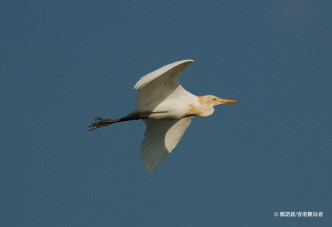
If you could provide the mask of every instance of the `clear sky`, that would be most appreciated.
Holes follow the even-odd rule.
[[[0,97],[1,101],[0,162],[0,226],[266,226],[331,226],[332,198],[331,166],[332,162],[331,118],[332,50],[332,1],[283,0],[279,1],[151,1],[13,1],[3,0],[0,7]],[[196,95],[212,94],[222,98],[238,100],[238,104],[218,106],[213,116],[206,118],[195,118],[180,142],[169,157],[150,175],[139,165],[140,145],[144,135],[145,126],[142,121],[125,122],[90,132],[86,128],[96,116],[111,118],[121,117],[134,110],[136,92],[132,87],[140,77],[164,65],[183,59],[196,60],[182,74],[180,81],[184,88]],[[323,217],[291,218],[274,217],[274,213],[283,211],[304,212],[324,212]]]

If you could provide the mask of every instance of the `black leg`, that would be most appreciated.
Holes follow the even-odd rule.
[[[93,123],[88,126],[90,132],[91,131],[92,131],[98,128],[100,128],[106,126],[107,126],[114,123],[119,122],[119,120],[105,119],[98,117],[95,118],[95,123]]]

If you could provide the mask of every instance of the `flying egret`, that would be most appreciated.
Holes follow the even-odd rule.
[[[141,162],[146,171],[152,173],[157,166],[167,157],[179,142],[192,120],[194,116],[207,117],[213,114],[215,106],[222,104],[236,103],[238,102],[233,100],[221,99],[212,95],[196,96],[185,90],[178,81],[179,77],[183,70],[191,64],[194,60],[182,60],[164,66],[144,76],[135,84],[134,88],[139,90],[136,97],[136,105],[137,109],[126,116],[118,119],[105,119],[99,117],[95,118],[95,122],[90,125],[90,131],[95,129],[119,122],[142,119],[145,123],[147,127],[145,133],[145,137],[142,143],[141,152]]]

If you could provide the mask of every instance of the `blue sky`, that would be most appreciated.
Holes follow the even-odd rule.
[[[331,225],[332,200],[331,108],[332,58],[331,1],[308,1],[292,0],[270,1],[138,1],[2,1],[0,9],[0,90],[2,127],[0,149],[0,226],[324,226]],[[134,110],[136,91],[131,88],[140,77],[164,65],[183,59],[196,60],[182,74],[180,81],[184,88],[196,95],[212,94],[222,98],[239,100],[238,104],[217,107],[214,115],[208,118],[195,118],[181,141],[168,158],[150,176],[140,167],[139,157],[145,127],[142,121],[125,122],[90,132],[86,128],[96,116],[111,118],[121,117]],[[323,211],[323,218],[286,218],[274,217],[274,211]]]

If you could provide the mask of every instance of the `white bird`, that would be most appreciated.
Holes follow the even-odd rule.
[[[164,66],[144,76],[135,84],[134,88],[138,90],[136,101],[137,110],[130,113],[125,117],[113,120],[97,117],[95,122],[90,125],[90,130],[92,130],[118,122],[143,119],[146,125],[145,137],[142,143],[141,152],[141,159],[142,165],[148,172],[152,173],[157,166],[167,157],[179,142],[192,120],[194,116],[207,117],[213,114],[214,110],[214,106],[222,104],[235,103],[238,101],[222,99],[212,95],[196,96],[185,90],[178,81],[179,77],[183,70],[193,62],[193,60],[182,60]]]

